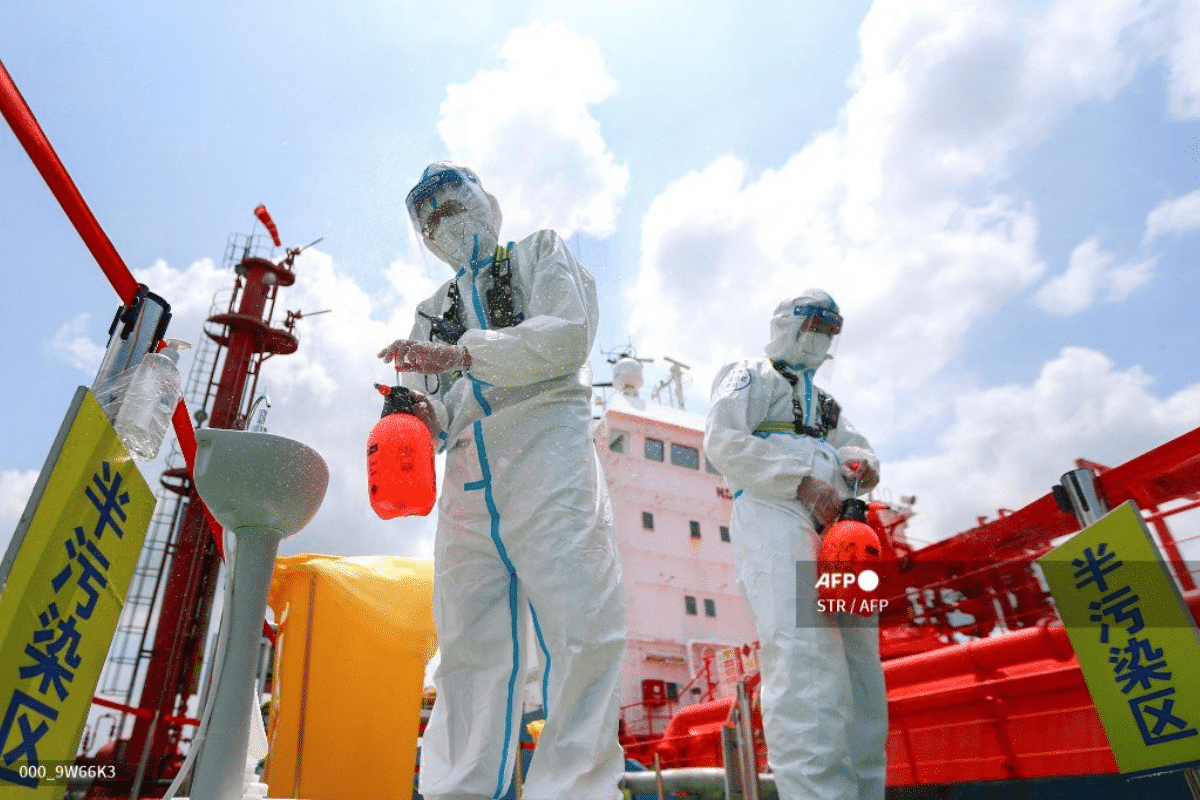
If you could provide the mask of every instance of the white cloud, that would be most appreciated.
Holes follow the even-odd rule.
[[[504,68],[479,72],[465,83],[449,86],[437,128],[452,158],[476,169],[487,189],[497,196],[504,214],[505,235],[518,239],[540,228],[553,228],[566,238],[578,231],[605,237],[613,232],[619,203],[627,191],[629,168],[617,163],[589,109],[616,91],[616,83],[608,74],[598,46],[592,39],[578,36],[561,24],[534,24],[513,31],[500,48]]]
[[[61,326],[56,332],[50,346],[56,356],[74,368],[93,376],[100,365],[105,349],[103,344],[98,344],[88,337],[88,333],[92,328],[90,321],[90,314],[83,313]]]
[[[974,526],[976,516],[988,510],[1020,508],[1046,494],[1064,473],[1074,468],[1076,458],[1085,458],[1114,467],[1200,424],[1200,383],[1161,399],[1150,391],[1152,379],[1137,366],[1120,372],[1104,354],[1081,348],[1064,348],[1057,358],[1047,363],[1031,386],[1007,385],[963,393],[955,399],[955,421],[940,438],[937,453],[884,464],[886,485],[927,498],[937,498],[936,503],[919,504],[910,531],[923,541],[940,540]]]
[[[379,521],[369,506],[366,477],[366,439],[379,418],[383,402],[373,384],[394,382],[395,372],[375,356],[382,347],[408,334],[416,304],[435,289],[437,282],[424,275],[425,269],[397,261],[388,270],[396,295],[376,301],[324,253],[310,248],[295,261],[296,284],[280,290],[274,325],[281,326],[284,309],[327,313],[301,318],[294,328],[300,344],[295,354],[273,357],[264,363],[257,391],[269,395],[272,404],[265,426],[271,432],[304,442],[321,453],[330,468],[330,485],[321,508],[309,526],[282,544],[281,553],[315,552],[342,555],[396,555],[426,558],[432,553],[432,518]]]
[[[1192,0],[1179,0],[1167,5],[1175,14],[1166,14],[1163,27],[1170,40],[1167,51],[1169,110],[1172,116],[1179,119],[1200,119],[1200,5]]]
[[[1143,241],[1148,242],[1163,235],[1185,233],[1200,229],[1200,190],[1195,190],[1185,195],[1163,201],[1147,215],[1145,232]]]
[[[1006,187],[1012,167],[1080,103],[1111,100],[1141,66],[1158,57],[1159,7],[1130,0],[1062,0],[1049,8],[978,0],[878,0],[860,29],[861,58],[838,125],[799,147],[781,167],[751,177],[732,155],[678,178],[656,198],[643,219],[641,264],[624,292],[639,355],[670,355],[692,365],[696,383],[688,407],[704,406],[710,377],[723,361],[761,354],[771,310],[778,301],[813,285],[831,290],[847,319],[837,358],[824,379],[860,428],[879,445],[932,430],[965,430],[960,420],[976,420],[970,402],[991,398],[978,387],[987,378],[957,360],[980,321],[1003,312],[1043,278],[1046,267],[1038,251],[1037,209]],[[1122,261],[1091,240],[1078,246],[1067,271],[1042,288],[1038,301],[1057,313],[1123,300],[1150,279],[1154,260]],[[933,446],[956,471],[942,477],[986,481],[996,459],[949,436]],[[906,494],[910,489],[902,472],[892,486]],[[1063,427],[1064,450],[1079,429]],[[963,499],[974,510],[988,497]],[[1117,437],[1137,450],[1140,440]]]
[[[1152,276],[1153,259],[1121,264],[1117,263],[1114,255],[1101,248],[1097,239],[1092,237],[1078,244],[1071,255],[1067,271],[1046,282],[1034,297],[1035,304],[1049,313],[1064,316],[1082,311],[1097,303],[1114,303],[1125,299],[1135,290],[1148,282]]]
[[[365,441],[380,414],[382,400],[372,384],[392,382],[395,373],[374,356],[384,345],[407,334],[417,302],[432,292],[438,283],[425,267],[397,261],[386,270],[394,289],[387,297],[373,299],[321,251],[309,248],[295,261],[295,285],[280,288],[271,325],[283,328],[287,311],[307,313],[294,323],[300,346],[295,354],[273,356],[264,360],[255,393],[268,395],[272,403],[265,423],[268,431],[307,443],[324,456],[332,475],[327,495],[315,518],[306,528],[281,544],[282,555],[306,552],[346,555],[386,554],[430,558],[436,512],[428,518],[379,521],[370,508],[366,488]],[[205,259],[179,270],[162,261],[134,274],[171,302],[174,316],[167,335],[197,344],[180,358],[180,371],[186,382],[201,346],[213,347],[203,331],[210,313],[227,311],[235,274]],[[155,487],[169,448],[164,446],[160,459],[138,465],[150,485]],[[201,395],[209,372],[197,373]],[[0,505],[8,494],[0,481]],[[194,413],[198,402],[188,403]]]
[[[0,559],[6,550],[35,485],[39,473],[34,470],[10,470],[0,470]]]

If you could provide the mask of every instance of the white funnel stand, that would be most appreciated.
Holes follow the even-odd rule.
[[[213,674],[219,676],[210,701],[212,708],[192,783],[191,800],[227,800],[241,797],[251,723],[246,711],[253,701],[259,642],[278,543],[303,528],[314,516],[324,497],[330,475],[321,455],[304,444],[270,434],[228,430],[204,429],[197,431],[198,448],[194,469],[196,489],[218,522],[237,537],[231,575],[233,609],[226,609],[225,651]]]

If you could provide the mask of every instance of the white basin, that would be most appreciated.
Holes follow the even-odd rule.
[[[213,429],[201,429],[197,431],[197,448],[194,477],[197,490],[214,517],[226,528],[233,531],[248,527],[273,529],[282,537],[290,536],[308,524],[323,501],[329,478],[328,468],[320,455],[313,449],[299,442],[268,433]]]
[[[279,541],[307,526],[322,502],[330,479],[327,466],[317,451],[296,441],[266,433],[202,428],[197,434],[198,449],[194,465],[195,488],[217,521],[236,536],[236,545],[226,557],[230,566],[214,669],[216,683],[211,689],[191,793],[192,800],[234,800],[241,797],[250,732],[249,708],[256,707],[255,680],[262,624]]]

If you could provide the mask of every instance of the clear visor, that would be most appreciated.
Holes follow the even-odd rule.
[[[841,315],[831,309],[815,306],[809,306],[795,310],[795,315],[803,318],[799,329],[801,333],[807,332],[822,333],[835,336],[841,332],[843,319]]]
[[[456,170],[442,170],[431,175],[420,182],[407,196],[406,203],[410,217],[417,228],[425,238],[432,239],[441,221],[449,217],[468,211],[471,206],[479,201],[470,187],[466,186],[464,176]]]

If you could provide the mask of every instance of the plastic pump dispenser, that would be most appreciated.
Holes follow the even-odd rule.
[[[138,460],[151,460],[157,456],[181,394],[181,383],[177,364],[180,350],[190,347],[189,343],[168,338],[164,350],[146,355],[133,374],[127,391],[114,421],[114,427],[133,457]]]
[[[390,519],[401,516],[425,516],[432,510],[436,499],[436,478],[434,468],[434,450],[432,438],[425,424],[413,414],[413,397],[405,387],[375,384],[385,399],[383,413],[370,434],[367,447],[369,497],[372,508],[381,519]]]

